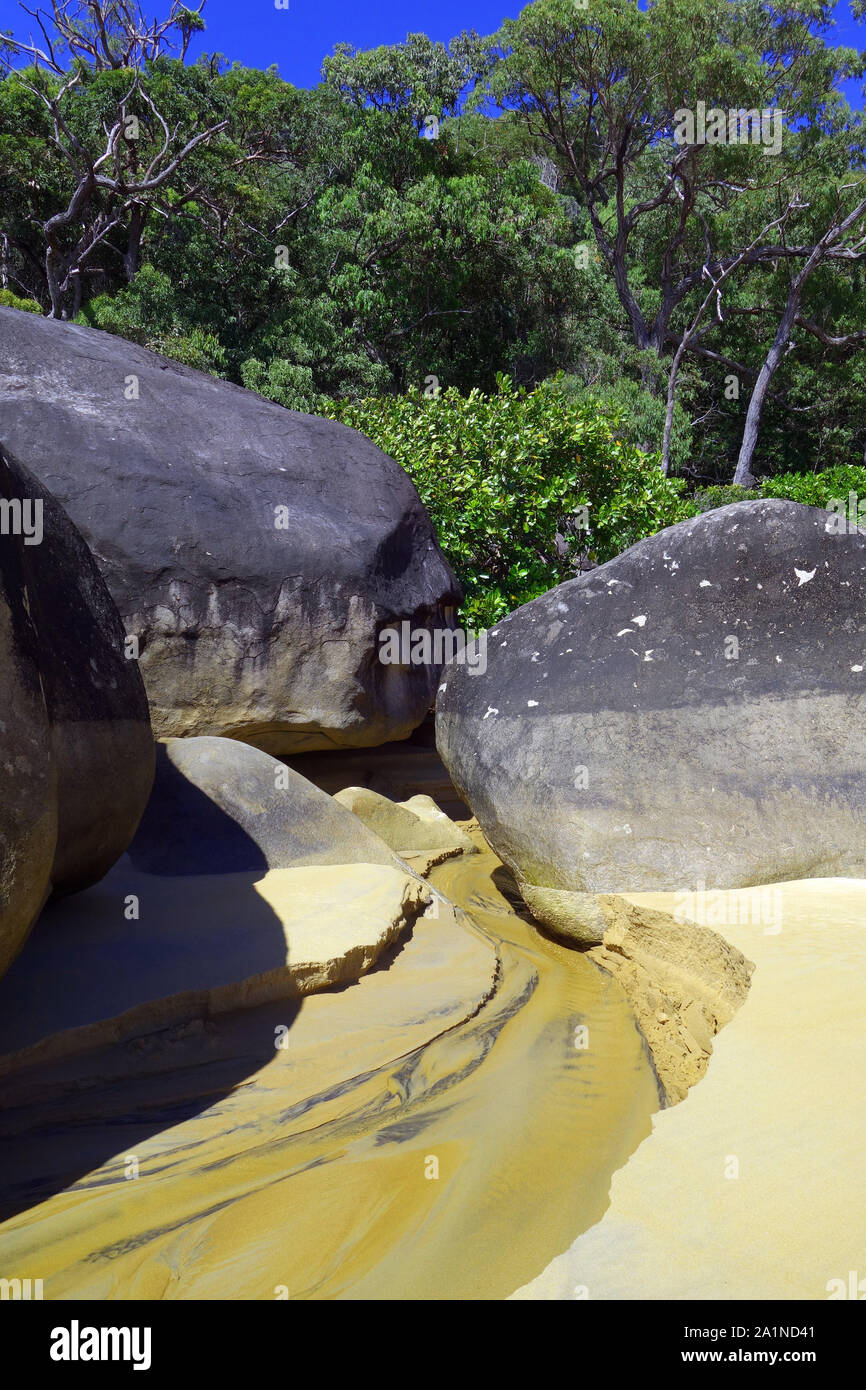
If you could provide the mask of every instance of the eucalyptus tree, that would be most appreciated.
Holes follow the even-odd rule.
[[[866,327],[844,328],[829,322],[827,301],[816,303],[816,318],[802,311],[810,281],[822,267],[830,267],[837,272],[866,262],[866,173],[855,172],[845,182],[822,180],[806,197],[801,189],[801,223],[806,222],[807,237],[797,245],[793,235],[797,226],[785,230],[782,245],[788,255],[780,261],[781,307],[772,337],[759,368],[749,401],[734,479],[735,484],[750,487],[757,481],[753,468],[763,410],[772,380],[785,356],[798,350],[797,337],[809,334],[828,349],[858,349],[866,346]]]
[[[37,222],[42,243],[45,283],[53,317],[65,317],[78,311],[83,299],[82,282],[97,249],[108,246],[120,256],[127,279],[132,279],[138,266],[141,235],[149,209],[196,149],[226,129],[226,119],[187,126],[171,123],[171,114],[155,96],[149,73],[174,41],[184,56],[192,34],[202,28],[201,9],[193,10],[173,0],[169,14],[160,20],[149,20],[137,0],[51,0],[50,9],[25,9],[39,30],[26,41],[7,36],[3,52],[8,72],[4,97],[14,97],[16,87],[30,94],[42,110],[41,135],[50,158],[61,161],[65,173],[54,186],[63,196]],[[121,250],[110,239],[118,232],[125,243]],[[25,59],[27,67],[12,69],[15,59]]]
[[[837,81],[863,70],[855,53],[825,45],[832,6],[818,1],[798,8],[739,0],[659,0],[643,9],[635,0],[593,0],[583,9],[568,0],[536,0],[492,38],[486,88],[502,105],[518,112],[530,134],[555,162],[561,179],[585,211],[596,247],[610,273],[636,348],[643,354],[642,377],[649,390],[673,396],[683,352],[724,359],[706,343],[706,334],[726,324],[724,298],[734,314],[749,312],[749,305],[737,302],[738,283],[758,268],[800,262],[805,269],[826,228],[807,246],[791,243],[784,233],[805,203],[799,185],[810,175],[784,152],[789,132],[805,122],[821,137],[807,151],[812,171],[821,165],[824,112],[838,110]],[[749,431],[758,419],[771,368],[747,372],[757,377]],[[816,263],[839,251],[817,250]]]

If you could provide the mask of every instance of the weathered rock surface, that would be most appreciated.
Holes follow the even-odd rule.
[[[0,972],[4,971],[21,946],[50,891],[50,877],[57,837],[56,773],[50,755],[50,726],[39,681],[35,633],[25,606],[25,589],[16,547],[7,537],[0,538],[0,736],[2,740],[3,790],[0,807]]]
[[[677,1104],[706,1073],[715,1035],[729,1022],[746,998],[754,964],[717,932],[692,922],[678,921],[666,912],[640,907],[622,898],[605,896],[600,899],[607,922],[602,944],[591,948],[589,957],[614,976],[623,987],[651,1053],[666,1103]]]
[[[5,440],[62,502],[92,549],[129,632],[137,636],[155,731],[160,736],[230,734],[274,752],[375,744],[407,736],[429,709],[439,676],[436,667],[384,665],[379,660],[379,632],[406,619],[416,628],[451,625],[459,590],[408,475],[366,438],[332,421],[299,414],[105,333],[0,308],[0,409]]]
[[[404,802],[394,802],[375,791],[361,787],[348,787],[336,793],[333,799],[346,808],[396,852],[452,850],[458,852],[476,853],[476,847],[471,839],[441,811],[430,797],[420,794]]]
[[[117,1043],[235,1010],[303,996],[320,989],[354,981],[366,973],[432,900],[430,888],[406,870],[381,864],[350,864],[271,870],[262,875],[239,872],[170,878],[140,873],[125,855],[101,882],[86,893],[48,907],[0,988],[0,1059],[0,1072]],[[123,904],[135,899],[139,916],[127,921]]]
[[[0,1053],[15,1054],[18,1061],[86,1050],[230,1010],[298,996],[360,978],[429,905],[435,896],[422,878],[346,808],[265,752],[229,738],[172,739],[158,746],[153,793],[129,850],[89,893],[49,907],[0,989]]]
[[[229,738],[203,737],[169,740],[158,745],[156,777],[153,792],[129,853],[135,867],[147,873],[170,876],[238,872],[318,865],[363,863],[399,866],[399,859],[377,835],[313,784],[265,752]]]
[[[146,699],[137,663],[125,657],[123,625],[86,545],[56,500],[5,448],[0,448],[0,495],[3,533],[0,542],[0,753],[4,773],[0,829],[0,974],[10,965],[50,891],[71,892],[97,881],[125,849],[137,826],[152,784],[154,755]]]
[[[457,788],[466,797],[497,854],[514,872],[534,914],[564,934],[599,941],[606,927],[595,894],[700,886],[727,888],[810,877],[866,874],[866,765],[857,731],[866,717],[866,532],[838,533],[838,517],[784,501],[754,501],[721,508],[662,532],[592,572],[561,586],[511,614],[489,633],[486,674],[451,665],[443,677],[437,703],[437,743]]]

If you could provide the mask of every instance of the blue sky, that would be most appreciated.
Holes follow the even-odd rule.
[[[322,59],[340,42],[348,42],[361,49],[403,41],[409,32],[422,32],[446,42],[461,30],[474,28],[481,33],[494,33],[507,13],[518,14],[522,5],[504,0],[368,0],[289,0],[289,10],[275,10],[273,0],[207,0],[204,13],[208,27],[204,47],[221,51],[252,66],[263,67],[276,63],[283,78],[300,86],[312,86],[319,80]]]
[[[408,32],[422,32],[445,42],[462,30],[474,28],[481,33],[493,33],[507,14],[518,14],[523,5],[517,0],[435,0],[294,0],[289,0],[289,10],[276,10],[273,0],[207,0],[204,12],[207,32],[191,51],[219,52],[248,66],[264,68],[276,63],[283,78],[299,86],[313,86],[319,81],[322,61],[338,42],[349,42],[362,49],[404,40]],[[10,30],[22,38],[34,26],[14,0],[0,0],[0,30]],[[147,11],[158,15],[169,7],[160,0],[148,0]],[[47,0],[26,0],[30,9]]]
[[[483,34],[494,32],[506,15],[517,15],[523,7],[521,0],[388,0],[288,0],[289,10],[275,9],[274,0],[207,0],[204,13],[208,30],[194,50],[218,51],[249,66],[263,68],[276,63],[283,78],[299,86],[313,86],[319,79],[322,59],[342,40],[363,48],[402,41],[408,32],[423,32],[444,42],[463,29],[474,29]],[[835,42],[866,49],[866,24],[852,22],[847,2],[836,5],[837,29]],[[0,0],[0,29],[10,29],[22,37],[31,25],[13,0]],[[859,84],[849,84],[848,98],[855,107],[863,105]],[[149,11],[162,12],[162,4],[148,4]],[[32,9],[39,0],[27,0]]]

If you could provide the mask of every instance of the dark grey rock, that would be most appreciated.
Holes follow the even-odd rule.
[[[26,607],[26,591],[17,546],[9,536],[0,536],[0,764],[2,768],[2,795],[0,799],[0,975],[4,972],[19,950],[50,891],[50,876],[57,836],[56,774],[50,747],[50,729],[39,680],[36,633]]]
[[[451,626],[459,590],[408,475],[363,436],[329,420],[299,414],[105,333],[0,308],[0,415],[4,440],[57,496],[90,545],[129,632],[137,635],[155,732],[160,736],[230,734],[274,752],[375,744],[408,736],[429,709],[438,679],[438,668],[389,666],[379,663],[379,631],[407,619],[416,627]]]
[[[0,761],[4,773],[0,807],[0,972],[12,961],[49,893],[73,891],[97,881],[124,851],[136,828],[152,784],[154,756],[146,698],[137,663],[125,657],[123,625],[86,545],[56,500],[5,448],[0,448],[0,602]],[[19,530],[16,516],[28,518],[29,537]]]
[[[535,913],[558,927],[574,907],[569,894],[740,887],[818,876],[864,875],[866,865],[866,532],[839,532],[839,517],[785,501],[752,501],[715,510],[645,540],[607,564],[544,595],[508,616],[489,633],[486,674],[447,666],[437,704],[437,741],[441,756],[497,853],[515,872]],[[598,937],[604,921],[589,905],[584,935]]]

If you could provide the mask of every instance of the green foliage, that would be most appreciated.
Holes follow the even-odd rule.
[[[763,480],[755,491],[733,486],[715,486],[701,490],[693,497],[696,512],[703,512],[735,502],[760,498],[774,498],[794,501],[806,506],[827,508],[831,501],[846,501],[852,492],[860,499],[866,499],[866,465],[838,465],[819,473],[795,473],[779,474]]]
[[[324,400],[316,388],[311,367],[279,358],[273,358],[267,363],[251,357],[243,363],[241,373],[242,385],[287,408],[310,413]]]
[[[440,117],[459,109],[461,92],[476,72],[485,65],[482,43],[476,34],[463,34],[447,46],[421,33],[410,33],[403,44],[379,47],[366,51],[357,51],[350,44],[338,43],[333,55],[324,60],[323,71],[327,82],[362,109],[369,107],[401,112],[419,131],[430,116]]]
[[[140,272],[132,285],[112,296],[108,294],[98,296],[87,305],[79,316],[79,321],[138,343],[186,365],[218,375],[223,375],[226,356],[216,337],[186,320],[176,287],[166,275],[146,265]]]
[[[769,498],[785,498],[812,507],[826,507],[831,500],[846,499],[852,491],[860,498],[866,498],[866,467],[855,465],[840,465],[815,474],[801,473],[782,474],[763,480],[759,488],[761,496]]]
[[[8,290],[0,290],[0,306],[15,308],[21,311],[42,314],[42,309],[39,303],[33,299],[18,296]]]
[[[709,487],[699,489],[695,494],[693,500],[694,509],[697,514],[742,501],[753,500],[757,496],[756,492],[737,485],[728,484],[726,485],[713,485]]]
[[[622,374],[613,377],[606,372],[601,380],[589,384],[574,376],[561,378],[560,388],[570,399],[590,405],[607,418],[618,420],[617,431],[620,438],[648,453],[661,452],[666,410],[666,400],[650,393],[639,381]],[[671,466],[674,473],[679,472],[692,457],[692,427],[687,413],[681,401],[675,401],[671,445]],[[605,365],[608,369],[615,364],[608,361]]]
[[[496,395],[474,390],[464,397],[452,388],[429,398],[414,390],[402,397],[332,405],[329,414],[366,434],[409,472],[433,520],[440,542],[466,592],[463,621],[472,628],[489,626],[501,616],[576,574],[579,567],[606,561],[640,539],[691,514],[679,481],[662,477],[657,461],[617,437],[617,428],[588,403],[569,400],[554,381],[530,391],[515,388],[501,375]]]

